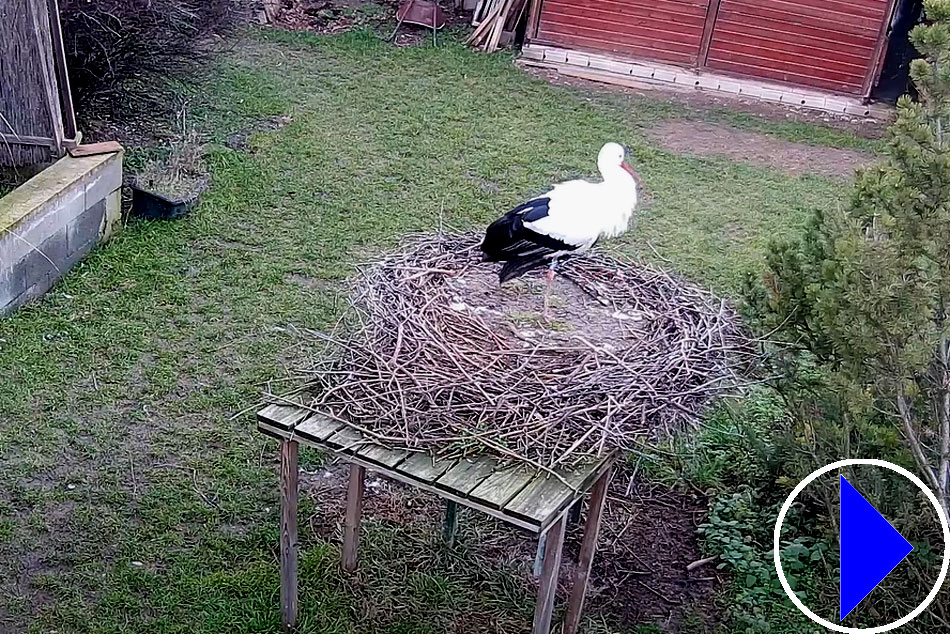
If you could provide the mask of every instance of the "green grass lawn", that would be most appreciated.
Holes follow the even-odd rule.
[[[252,36],[221,56],[209,78],[193,89],[191,119],[212,142],[208,159],[214,183],[192,218],[170,223],[133,221],[121,235],[82,263],[44,299],[0,324],[0,632],[195,633],[279,632],[275,445],[258,436],[249,413],[268,381],[283,379],[310,352],[284,330],[287,325],[324,329],[340,310],[335,288],[354,266],[411,231],[435,229],[443,221],[458,228],[476,228],[553,180],[592,175],[599,145],[610,139],[628,144],[653,200],[619,248],[667,266],[734,297],[745,271],[756,268],[768,239],[797,233],[808,209],[838,204],[848,192],[840,183],[715,159],[690,158],[663,151],[645,140],[644,129],[667,117],[704,118],[704,113],[648,99],[594,97],[528,77],[506,55],[478,55],[456,45],[395,49],[368,35],[352,34],[326,39],[272,32]],[[318,539],[302,524],[302,632],[370,632],[517,631],[529,628],[533,597],[505,571],[476,565],[462,555],[435,551],[423,560],[405,551],[404,540],[435,541],[435,536],[405,534],[368,518],[367,553],[381,567],[352,581],[337,573],[338,542]],[[867,147],[849,134],[810,126],[782,124],[776,134],[815,144]],[[284,128],[251,136],[246,152],[226,148],[226,136],[276,114],[293,117]],[[763,131],[761,121],[709,112],[709,118]],[[326,500],[307,499],[301,516],[319,516]],[[315,471],[322,458],[307,455],[304,464]],[[589,631],[615,631],[609,621]]]

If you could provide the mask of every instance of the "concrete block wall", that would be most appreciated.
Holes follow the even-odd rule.
[[[18,307],[43,294],[63,275],[99,243],[111,237],[121,224],[122,152],[102,155],[76,158],[66,156],[0,200],[0,316],[8,314]]]

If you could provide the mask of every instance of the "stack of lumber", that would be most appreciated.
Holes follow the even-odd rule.
[[[476,6],[472,23],[476,28],[466,43],[475,48],[488,52],[494,52],[502,45],[510,41],[521,20],[529,0],[480,0]]]
[[[274,24],[280,11],[280,0],[263,0],[255,5],[255,16],[258,23],[262,25],[270,24]]]

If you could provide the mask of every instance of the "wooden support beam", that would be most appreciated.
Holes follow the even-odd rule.
[[[536,37],[539,25],[542,0],[528,0],[528,14],[525,35],[525,41],[529,42]]]
[[[298,600],[297,593],[298,541],[297,511],[298,507],[298,442],[290,440],[282,440],[280,451],[280,485],[281,507],[280,556],[281,611],[283,628],[290,630],[296,626]]]
[[[551,527],[547,532],[546,536],[541,576],[539,584],[538,599],[533,623],[532,634],[549,634],[553,615],[555,598],[560,567],[566,520],[566,516],[562,516]]]
[[[57,148],[57,140],[52,138],[6,133],[0,132],[0,142],[4,143],[54,148]]]
[[[871,65],[868,70],[863,82],[862,89],[862,93],[865,100],[869,99],[872,91],[879,81],[885,63],[887,50],[890,42],[893,21],[898,2],[898,0],[890,0],[888,9],[885,17],[880,26]]]
[[[696,67],[701,68],[705,67],[707,63],[715,26],[721,2],[721,0],[710,0],[707,9],[704,25],[704,29],[699,50],[697,56]]]
[[[458,504],[451,500],[446,500],[445,505],[445,512],[443,526],[443,540],[449,547],[453,546],[458,529]]]
[[[53,58],[59,90],[63,120],[65,140],[71,141],[71,145],[79,144],[79,136],[69,79],[67,63],[60,16],[59,0],[46,0],[49,10],[50,28],[53,50]]]
[[[587,589],[591,567],[595,552],[601,524],[603,510],[612,470],[608,470],[598,479],[591,494],[589,511],[587,516],[578,564],[575,572],[573,587],[568,603],[564,629],[564,634],[576,634],[579,624]]]
[[[354,463],[350,463],[349,478],[347,497],[347,506],[344,530],[343,560],[342,565],[344,570],[348,572],[356,571],[357,563],[357,553],[359,537],[359,532],[362,514],[362,506],[365,476],[365,468]]]

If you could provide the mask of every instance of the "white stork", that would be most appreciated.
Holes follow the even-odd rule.
[[[625,161],[626,152],[622,145],[610,142],[604,145],[599,153],[597,163],[603,179],[599,184],[579,179],[556,184],[551,190],[511,210],[488,227],[481,248],[486,262],[505,262],[499,274],[500,284],[520,276],[530,270],[548,265],[547,278],[549,292],[558,260],[562,257],[587,251],[601,238],[616,237],[625,232],[638,201],[638,187],[643,187],[640,177]]]

